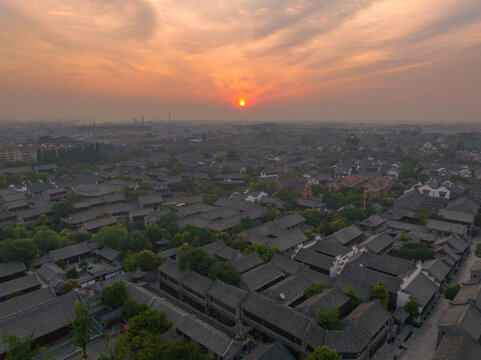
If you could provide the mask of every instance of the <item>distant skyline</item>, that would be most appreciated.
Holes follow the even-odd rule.
[[[241,0],[235,2],[218,0],[193,1],[171,0],[0,0],[0,119],[9,120],[51,119],[56,120],[126,121],[143,114],[148,121],[154,117],[166,120],[170,110],[174,120],[330,121],[441,122],[480,122],[481,116],[481,0],[321,0],[317,1]]]

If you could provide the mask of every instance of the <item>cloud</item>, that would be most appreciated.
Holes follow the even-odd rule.
[[[299,0],[241,0],[234,2],[219,0],[191,1],[183,0],[39,0],[32,2],[13,0],[2,0],[0,8],[0,91],[11,89],[41,89],[46,94],[78,93],[184,102],[188,106],[201,101],[210,104],[234,103],[239,96],[249,96],[249,104],[256,107],[282,101],[328,98],[390,86],[378,79],[387,74],[396,74],[400,78],[418,68],[430,69],[436,63],[455,56],[481,42],[481,3],[477,0],[334,0],[319,1]],[[396,93],[390,97],[401,103],[407,98]]]

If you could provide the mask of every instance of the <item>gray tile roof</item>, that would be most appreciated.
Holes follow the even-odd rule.
[[[333,264],[333,258],[316,252],[309,249],[300,249],[294,257],[293,259],[297,261],[302,263],[320,268],[325,270],[329,272],[329,270]]]
[[[363,231],[359,229],[356,225],[352,225],[348,227],[346,227],[329,236],[327,239],[331,239],[337,241],[340,245],[344,245],[350,242],[359,237],[363,234]]]
[[[24,276],[6,282],[0,283],[0,299],[14,293],[21,292],[31,289],[35,287],[40,287],[40,282],[36,274],[32,274]]]
[[[23,262],[13,261],[12,262],[4,263],[0,263],[0,278],[5,277],[6,277],[20,273],[26,271],[26,268]]]
[[[325,289],[319,294],[314,295],[307,299],[296,307],[296,311],[297,310],[310,317],[315,317],[321,309],[336,308],[340,308],[346,304],[350,300],[349,296],[345,295],[342,291],[335,287]]]
[[[366,301],[370,299],[370,297],[372,290],[372,286],[368,284],[358,281],[340,275],[333,278],[333,286],[337,287],[343,292],[345,292],[349,286],[353,287],[356,296]]]
[[[321,254],[324,254],[335,258],[337,256],[343,256],[347,254],[351,251],[351,248],[340,245],[335,241],[333,240],[320,240],[316,242],[316,244],[311,248],[315,251]]]
[[[229,306],[234,309],[238,308],[244,300],[247,295],[247,292],[236,287],[225,283],[220,280],[216,280],[209,288],[207,291],[207,295]]]
[[[262,294],[277,303],[289,306],[292,303],[304,296],[304,291],[313,284],[304,277],[299,275],[295,276],[290,276],[283,280],[270,287],[262,292]]]
[[[213,282],[209,279],[191,270],[187,270],[186,275],[182,278],[181,283],[183,286],[184,290],[189,290],[201,295],[205,297],[207,290],[209,289]]]
[[[273,263],[268,263],[242,274],[239,285],[242,289],[247,290],[255,290],[274,280],[284,277],[284,273],[272,264]]]
[[[113,225],[118,223],[119,221],[115,216],[109,215],[111,216],[107,216],[87,221],[82,223],[81,230],[84,231],[91,231],[99,229],[105,226],[108,226]]]
[[[183,317],[176,326],[176,329],[188,337],[193,341],[198,343],[214,353],[219,357],[227,360],[234,359],[236,355],[240,355],[241,351],[242,343],[234,340],[218,330],[212,327],[206,323],[191,315],[188,315]]]
[[[264,264],[264,262],[259,256],[256,252],[254,252],[249,254],[240,256],[233,260],[232,264],[236,269],[241,274],[245,272],[263,264]]]
[[[481,312],[481,284],[474,284],[472,285],[462,285],[455,298],[451,302],[456,305],[463,305],[473,301]]]
[[[244,311],[254,315],[298,338],[303,339],[306,334],[307,330],[311,325],[313,320],[307,316],[303,315],[288,307],[277,304],[271,300],[264,296],[252,291],[242,305]]]
[[[350,262],[352,263],[350,264],[363,266],[364,268],[373,270],[390,275],[396,277],[402,277],[410,273],[416,269],[415,264],[411,261],[402,259],[397,257],[393,257],[388,255],[378,255],[372,254],[368,252],[365,252]]]
[[[468,304],[469,305],[456,306],[452,306],[445,312],[443,314],[440,320],[439,319],[438,327],[451,327],[453,326],[463,330],[477,340],[481,338],[481,314],[474,305]]]
[[[479,204],[471,199],[465,196],[462,197],[454,200],[450,201],[447,206],[446,209],[454,211],[456,211],[474,214],[478,213],[479,208]]]
[[[471,224],[473,224],[475,215],[472,213],[468,213],[457,211],[445,209],[441,209],[438,213],[448,220],[456,221]]]
[[[453,223],[442,221],[432,219],[428,219],[426,226],[427,229],[443,232],[448,232],[460,235],[463,235],[467,233],[467,229],[466,225]]]
[[[276,219],[272,221],[273,224],[280,227],[281,228],[285,229],[302,224],[306,221],[304,217],[297,212],[295,212],[288,215]]]
[[[14,298],[6,301],[2,302],[0,308],[0,319],[46,302],[47,301],[56,298],[54,291],[50,287],[46,287]]]
[[[117,259],[120,255],[120,252],[111,248],[107,246],[104,246],[99,252],[98,250],[98,255],[112,262]]]
[[[50,258],[53,260],[64,259],[89,253],[93,250],[99,247],[99,244],[95,242],[89,243],[87,241],[61,248],[49,251]]]
[[[441,282],[445,280],[451,269],[442,259],[438,258],[436,259],[428,260],[423,263],[423,269],[425,270],[439,282]]]
[[[375,299],[367,303],[362,303],[351,312],[345,319],[346,323],[347,322],[355,320],[360,321],[364,325],[367,330],[369,335],[373,337],[391,317],[389,313],[378,300]]]
[[[374,254],[378,254],[385,250],[387,248],[393,245],[394,240],[391,236],[384,232],[383,233],[374,235],[368,238],[367,240],[360,244],[360,246],[366,246],[366,247],[370,252]]]
[[[360,222],[360,223],[362,226],[371,227],[376,227],[381,225],[387,220],[385,219],[380,217],[379,215],[375,214],[376,215],[372,215]]]
[[[383,282],[386,286],[389,292],[395,294],[400,286],[401,280],[398,278],[384,274],[380,272],[349,263],[347,263],[342,270],[341,275],[350,279],[363,283],[372,287],[375,283],[379,282]]]
[[[52,299],[4,318],[0,319],[0,329],[4,332],[23,338],[35,331],[35,338],[39,338],[46,335],[63,328],[68,325],[68,318],[73,319],[75,316],[74,310],[77,299],[77,292],[71,292],[60,297]],[[5,345],[0,343],[0,354],[5,350]]]
[[[261,343],[253,350],[242,359],[246,360],[295,360],[295,358],[285,347],[281,342],[277,341],[273,343]]]
[[[481,359],[481,345],[471,337],[467,335],[445,335],[442,340],[437,350],[432,359],[433,360],[462,360]]]
[[[48,282],[53,278],[56,276],[60,276],[64,278],[66,281],[66,272],[57,265],[53,263],[45,263],[37,270],[37,274],[41,277],[46,281]]]
[[[436,293],[439,289],[432,281],[427,278],[424,274],[421,273],[412,280],[404,290],[406,292],[422,307],[426,306],[430,300],[434,297]]]
[[[281,270],[284,273],[292,275],[297,274],[299,274],[305,267],[304,265],[285,257],[278,254],[275,254],[272,258],[270,264],[274,265],[277,269]]]
[[[187,271],[181,271],[179,268],[177,263],[173,260],[169,258],[166,258],[164,262],[159,266],[159,271],[162,273],[167,275],[167,276],[180,282],[183,277],[185,276],[186,272]]]

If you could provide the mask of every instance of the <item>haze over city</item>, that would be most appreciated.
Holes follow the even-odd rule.
[[[105,1],[45,0],[33,1],[1,0],[0,8],[0,120],[25,120],[128,121],[142,113],[149,119],[153,117],[166,119],[169,110],[177,120],[358,121],[411,122],[477,122],[481,112],[481,2],[477,0],[279,1],[227,1],[213,0],[186,2],[181,1],[129,0]]]

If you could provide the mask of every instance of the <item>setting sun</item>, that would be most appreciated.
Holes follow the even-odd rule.
[[[244,99],[240,99],[239,101],[239,105],[242,107],[243,107],[247,104],[246,103]]]

